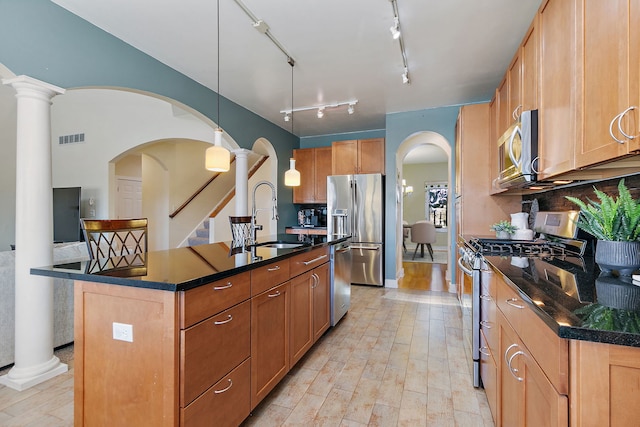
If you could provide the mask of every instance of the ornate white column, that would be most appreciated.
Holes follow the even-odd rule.
[[[233,151],[236,157],[236,186],[235,209],[235,216],[244,216],[249,215],[248,206],[248,155],[251,150],[242,149],[238,149]]]
[[[51,278],[31,275],[29,268],[53,264],[52,172],[51,159],[51,134],[50,111],[51,100],[55,95],[65,93],[63,89],[26,76],[19,76],[14,78],[2,80],[3,84],[10,85],[16,90],[17,104],[16,204],[15,257],[15,365],[7,375],[0,377],[0,383],[17,390],[21,391],[67,371],[67,367],[53,353],[53,283]]]

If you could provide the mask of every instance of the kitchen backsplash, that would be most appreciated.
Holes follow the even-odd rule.
[[[599,190],[612,195],[617,195],[617,188],[620,178],[616,178],[598,182],[554,190],[543,193],[523,196],[523,201],[538,199],[539,206],[539,210],[544,211],[554,211],[575,210],[579,208],[564,197],[566,196],[574,196],[584,200],[588,197],[593,200],[598,200],[593,191],[594,186]],[[625,183],[634,199],[640,198],[640,174],[637,174],[625,177]],[[530,204],[523,203],[523,211],[529,211]]]

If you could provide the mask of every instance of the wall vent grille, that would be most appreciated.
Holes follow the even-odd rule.
[[[85,141],[85,134],[83,133],[78,133],[80,134],[75,134],[69,135],[59,136],[59,145],[73,144],[78,143],[84,143]]]

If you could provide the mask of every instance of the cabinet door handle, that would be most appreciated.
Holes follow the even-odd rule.
[[[490,326],[489,322],[488,322],[484,320],[482,320],[481,322],[480,320],[480,325],[485,328],[487,329],[491,329],[493,327],[491,326]]]
[[[277,265],[271,268],[268,268],[267,271],[272,272],[272,271],[276,271],[280,270],[280,267]]]
[[[504,356],[505,363],[508,363],[508,354],[511,349],[518,346],[518,345],[514,343],[515,344],[511,344],[505,351]]]
[[[524,378],[517,375],[515,375],[519,373],[518,369],[511,366],[512,361],[516,356],[526,354],[522,351],[518,351],[512,355],[509,359],[508,362],[508,366],[509,370],[514,378],[518,381],[521,382],[525,379]]]
[[[630,140],[635,139],[638,135],[633,136],[626,134],[622,128],[621,123],[622,118],[630,111],[639,108],[635,106],[630,106],[630,107],[623,111],[618,117],[618,118],[617,122],[619,131],[622,135]]]
[[[318,257],[308,261],[304,261],[302,262],[304,265],[308,265],[316,262],[327,257],[327,255],[325,254]]]
[[[233,320],[232,315],[228,315],[228,318],[226,320],[220,321],[215,321],[214,324],[216,325],[220,325],[228,323]]]
[[[215,395],[216,394],[220,394],[223,393],[227,391],[231,388],[233,384],[231,379],[228,379],[229,384],[226,388],[219,390],[214,390]]]
[[[479,348],[479,352],[484,355],[486,356],[490,356],[491,354],[488,352],[482,350],[488,350],[489,348],[485,346],[483,346]]]
[[[491,296],[486,294],[482,294],[481,296],[480,294],[480,299],[488,301],[491,301],[492,300]]]
[[[617,138],[613,133],[613,126],[615,121],[620,119],[622,114],[623,113],[620,113],[613,118],[610,123],[609,130],[610,135],[614,141],[615,141],[621,144],[624,144],[624,141],[620,139]]]
[[[315,288],[316,288],[319,282],[319,277],[314,273],[313,272],[311,276],[313,280],[312,286],[310,287]]]
[[[510,298],[505,301],[507,304],[511,306],[519,309],[523,309],[525,308],[523,305],[515,304],[515,302],[520,301],[516,298]]]
[[[280,292],[281,291],[277,291],[273,294],[268,294],[268,297],[271,298],[277,297],[281,295]]]
[[[523,106],[522,105],[518,105],[513,111],[512,113],[512,117],[514,121],[517,121],[521,114],[520,115],[520,110],[521,110]]]
[[[215,291],[227,289],[232,287],[233,286],[231,282],[229,280],[226,285],[222,286],[216,286],[212,289]]]

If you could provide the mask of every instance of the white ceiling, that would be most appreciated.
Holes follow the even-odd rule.
[[[255,16],[268,24],[272,33],[296,61],[293,80],[294,108],[347,101],[358,99],[354,115],[348,115],[345,108],[327,111],[323,119],[316,118],[315,111],[294,113],[293,132],[300,137],[385,128],[385,114],[489,100],[542,0],[397,0],[411,81],[410,85],[402,84],[402,62],[398,41],[392,39],[389,29],[393,22],[393,4],[388,0],[243,0]],[[51,0],[59,5],[213,90],[217,90],[217,25],[216,0]],[[291,122],[285,122],[279,110],[290,109],[292,96],[291,67],[287,64],[285,55],[264,35],[253,28],[251,21],[234,0],[220,0],[220,94],[291,132]],[[224,128],[224,111],[221,111],[221,124]]]

